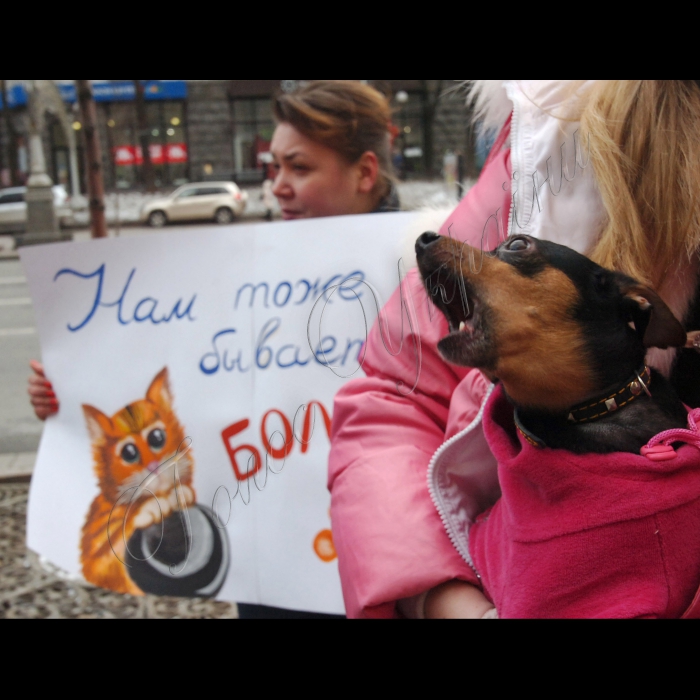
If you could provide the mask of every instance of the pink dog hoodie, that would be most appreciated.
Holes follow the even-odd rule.
[[[477,518],[469,530],[469,547],[472,563],[490,599],[503,619],[555,618],[680,618],[687,614],[700,586],[700,449],[684,444],[672,460],[658,463],[634,454],[584,455],[533,446],[515,428],[513,408],[498,385],[486,405],[483,424],[486,439],[497,461],[502,497],[493,508]]]

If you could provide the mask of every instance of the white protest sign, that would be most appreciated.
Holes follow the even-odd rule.
[[[27,546],[65,572],[120,592],[210,596],[223,600],[323,613],[344,613],[330,524],[327,485],[328,434],[335,393],[349,377],[360,376],[360,349],[377,314],[372,287],[384,303],[398,285],[398,264],[414,214],[374,215],[171,233],[23,249],[22,258],[33,296],[45,367],[62,404],[59,415],[46,423],[31,491]]]

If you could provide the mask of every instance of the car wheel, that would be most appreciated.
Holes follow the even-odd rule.
[[[154,211],[149,215],[148,220],[149,225],[154,228],[161,228],[165,226],[168,222],[167,217],[165,213],[161,211]]]
[[[226,207],[218,209],[215,215],[215,222],[221,225],[226,225],[231,224],[235,220],[235,216],[232,210]]]

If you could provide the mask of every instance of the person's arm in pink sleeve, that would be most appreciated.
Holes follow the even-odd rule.
[[[417,367],[411,339],[405,334],[403,351],[395,358],[385,348],[378,326],[373,329],[368,342],[364,368],[368,378],[351,382],[336,396],[330,464],[333,529],[349,617],[393,617],[396,613],[395,602],[421,593],[442,583],[471,573],[449,541],[427,489],[427,464],[444,440],[451,395],[461,379],[437,354],[436,341],[445,334],[446,322],[435,314],[429,315],[427,297],[414,270],[405,281],[413,289],[415,306],[421,333],[422,364],[416,390],[408,393],[416,381]],[[383,311],[392,324],[398,324],[402,307],[398,291]]]
[[[417,329],[404,322],[403,335],[395,334],[402,315],[401,292],[397,291],[382,313],[392,326],[391,343],[387,343],[376,323],[368,340],[364,367],[367,377],[350,382],[338,393],[335,403],[329,481],[332,498],[333,529],[348,617],[391,618],[399,615],[398,603],[407,599],[418,600],[440,616],[454,608],[449,602],[470,599],[469,589],[464,596],[452,582],[461,581],[478,585],[475,576],[452,545],[428,491],[427,472],[431,457],[444,442],[453,394],[463,380],[475,396],[463,396],[460,408],[464,415],[477,416],[482,393],[470,387],[483,387],[483,382],[470,381],[470,372],[448,366],[437,352],[437,342],[448,333],[446,320],[432,307],[416,270],[405,279],[403,297],[412,292]],[[508,231],[510,167],[508,151],[500,151],[492,157],[479,182],[440,231],[446,236],[450,225],[452,236],[478,246],[489,217],[497,218],[503,231]],[[418,369],[413,344],[419,332],[422,359]],[[394,356],[402,340],[403,351]]]

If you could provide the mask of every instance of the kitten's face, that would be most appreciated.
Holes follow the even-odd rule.
[[[172,458],[181,450],[185,437],[184,432],[172,409],[172,396],[169,386],[168,373],[166,368],[156,378],[147,392],[146,399],[131,404],[110,418],[91,406],[83,406],[89,431],[92,437],[96,471],[103,494],[112,502],[116,502],[121,496],[149,496],[148,490],[157,495],[165,495],[173,489],[175,473]],[[188,457],[178,460],[177,470],[180,481],[190,474],[192,465]]]

